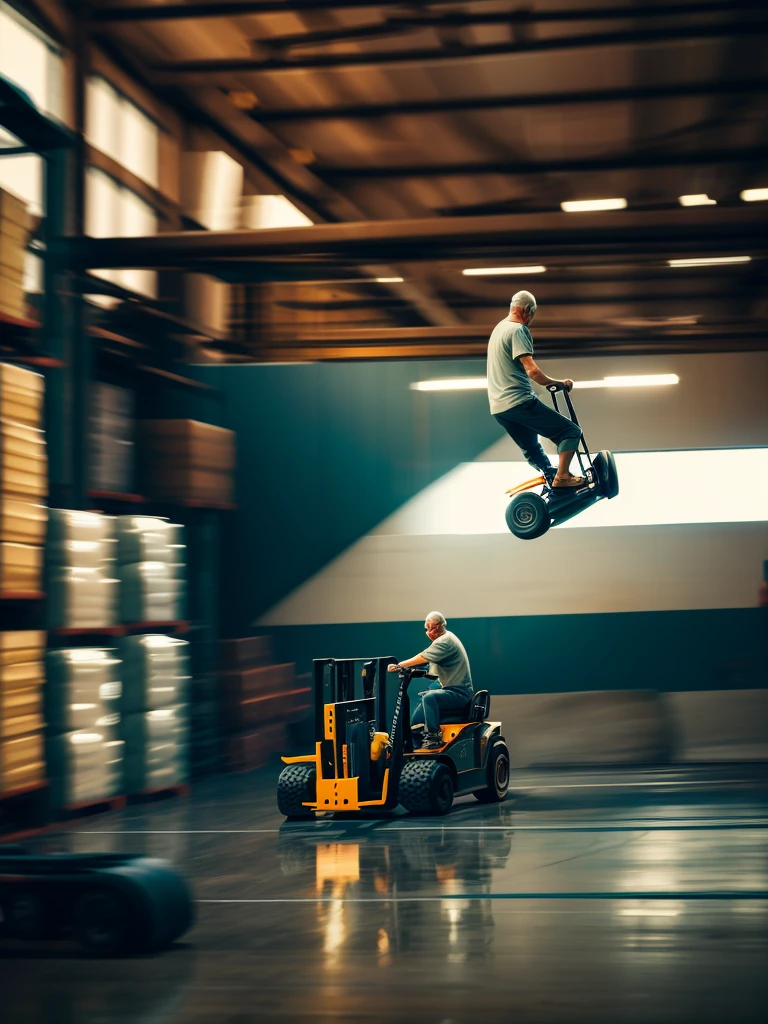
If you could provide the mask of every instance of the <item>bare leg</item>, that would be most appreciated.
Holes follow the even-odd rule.
[[[575,453],[575,450],[566,451],[559,453],[559,463],[557,472],[553,482],[554,486],[571,486],[577,481],[582,482],[583,478],[575,476],[570,473],[570,465]]]

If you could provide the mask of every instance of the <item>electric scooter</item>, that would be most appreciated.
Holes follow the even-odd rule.
[[[620,491],[614,455],[606,450],[591,455],[582,433],[576,452],[581,472],[585,479],[585,484],[578,488],[558,489],[552,486],[555,471],[538,476],[506,491],[512,498],[506,510],[506,521],[509,529],[517,538],[529,540],[543,536],[551,526],[557,526],[604,498],[613,499]],[[569,392],[564,390],[565,400],[571,421],[579,423]],[[555,410],[559,413],[556,384],[548,386]]]

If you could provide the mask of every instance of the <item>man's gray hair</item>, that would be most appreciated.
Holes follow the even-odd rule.
[[[535,314],[537,307],[537,303],[533,294],[526,290],[521,290],[513,295],[510,305],[510,309],[519,308],[526,314]]]
[[[444,616],[438,611],[431,611],[425,618],[425,623],[433,622],[437,622],[439,625],[444,626],[446,625],[446,620]]]

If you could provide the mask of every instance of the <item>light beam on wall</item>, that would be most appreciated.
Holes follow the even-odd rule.
[[[768,522],[768,448],[618,453],[616,457],[620,488],[617,498],[600,502],[555,529],[649,526],[670,524]],[[508,532],[504,515],[509,499],[504,492],[534,475],[526,462],[475,462],[462,464],[413,498],[375,530],[375,534],[416,535],[491,534]],[[720,485],[703,487],[703,481],[717,481]],[[556,456],[549,456],[554,466]]]

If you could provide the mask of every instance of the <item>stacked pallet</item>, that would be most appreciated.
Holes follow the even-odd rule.
[[[0,189],[0,314],[18,319],[26,319],[26,302],[24,288],[24,271],[28,236],[30,223],[26,205],[14,195]]]
[[[16,366],[0,363],[0,592],[35,593],[42,591],[43,550],[47,518],[47,459],[45,437],[42,427],[43,405],[43,378],[39,375]]]
[[[235,435],[230,430],[191,420],[146,420],[139,422],[143,492],[153,499],[196,504],[230,504],[234,501]]]
[[[121,582],[120,595],[120,613],[122,622],[175,622],[182,620],[186,605],[186,548],[183,541],[183,527],[155,517],[135,516],[119,516],[115,521],[118,546],[118,574]]]
[[[311,699],[310,687],[297,680],[294,664],[272,664],[271,638],[264,636],[221,641],[220,649],[220,718],[224,735],[224,760],[226,768],[233,771],[244,771],[266,764],[272,755],[286,752],[290,742],[289,730],[293,724],[307,712]]]
[[[91,477],[89,486],[96,491],[132,493],[135,487],[134,470],[135,398],[134,393],[128,389],[100,382],[92,384],[92,401],[89,436]]]
[[[59,809],[102,803],[123,792],[123,744],[120,734],[121,663],[114,650],[103,648],[77,648],[48,651],[47,658],[48,677],[45,689],[46,745],[53,807]]]
[[[45,775],[43,728],[43,690],[46,635],[41,631],[0,632],[0,795],[43,780]]]
[[[189,741],[189,691],[188,642],[163,635],[143,635],[123,638],[120,644],[123,665],[122,712],[122,730],[125,741],[125,782],[127,795],[173,789],[187,784],[190,774]]]
[[[114,520],[97,513],[68,510],[51,510],[46,555],[47,586],[49,595],[48,608],[48,622],[51,629],[99,629],[117,624],[119,584],[115,571],[115,555]]]

